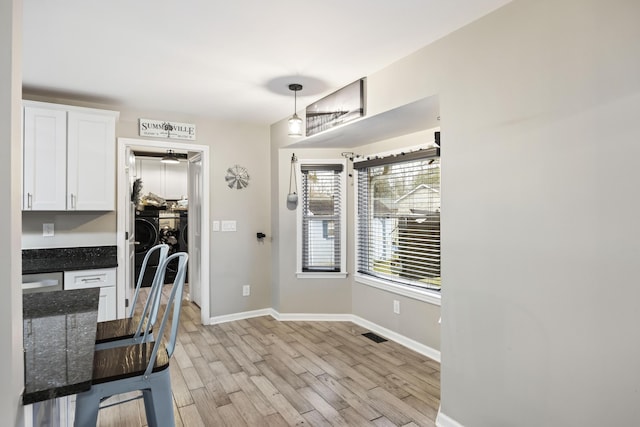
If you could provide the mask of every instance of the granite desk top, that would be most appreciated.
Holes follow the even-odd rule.
[[[117,246],[97,246],[93,247],[50,248],[42,249],[22,249],[22,274],[43,273],[77,270],[108,268],[117,267]]]
[[[22,399],[24,405],[86,391],[91,387],[100,288],[71,290],[23,294],[23,325],[25,369],[25,388]]]

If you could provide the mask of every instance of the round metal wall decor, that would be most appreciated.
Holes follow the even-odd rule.
[[[225,179],[229,188],[234,189],[242,189],[248,186],[249,180],[250,178],[246,168],[238,165],[233,166],[228,168],[226,174]]]

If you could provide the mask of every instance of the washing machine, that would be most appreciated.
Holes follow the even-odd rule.
[[[188,211],[181,211],[179,214],[178,231],[178,235],[179,251],[188,253]]]
[[[143,211],[136,211],[135,226],[135,276],[137,282],[141,270],[144,258],[149,250],[160,242],[159,214],[157,210],[145,210]],[[142,286],[148,287],[151,286],[157,267],[159,259],[159,252],[157,251],[151,255],[149,260],[143,277]]]

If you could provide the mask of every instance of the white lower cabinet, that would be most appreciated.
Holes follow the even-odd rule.
[[[96,269],[88,270],[66,271],[64,274],[64,289],[68,290],[100,287],[100,295],[98,311],[98,321],[112,320],[116,319],[116,268],[110,268],[108,269]]]

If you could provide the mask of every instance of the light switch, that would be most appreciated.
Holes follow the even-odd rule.
[[[216,220],[214,220],[212,226],[212,231],[215,232],[219,232],[220,230],[220,221]]]
[[[236,230],[236,221],[234,220],[228,220],[226,221],[222,221],[221,224],[221,228],[223,232],[235,232]]]

